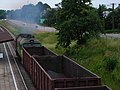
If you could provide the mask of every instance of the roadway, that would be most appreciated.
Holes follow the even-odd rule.
[[[104,34],[106,35],[102,34],[101,37],[105,37],[112,38],[120,38],[120,34]]]
[[[45,31],[50,32],[54,32],[57,30],[55,28],[49,27],[39,26],[38,24],[26,23],[21,21],[13,20],[7,20],[7,23],[8,21],[11,25],[16,26],[17,24],[17,26],[22,28],[22,31],[20,32],[25,33],[31,33],[35,31]],[[105,34],[107,35],[102,34],[99,36],[103,37],[116,38],[120,38],[120,34]]]
[[[21,21],[13,20],[7,20],[8,23],[14,26],[17,26],[23,29],[22,30],[21,32],[24,33],[31,33],[35,31],[42,31],[51,32],[55,32],[56,30],[56,29],[51,27],[41,26],[37,24],[30,23],[26,23]]]

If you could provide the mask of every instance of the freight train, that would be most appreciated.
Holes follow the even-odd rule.
[[[88,70],[83,67],[64,55],[60,56],[43,46],[41,44],[38,40],[35,39],[33,35],[29,34],[21,34],[17,36],[16,41],[16,52],[17,54],[20,58],[23,65],[25,69],[29,75],[33,83],[36,88],[36,90],[110,90],[107,86],[103,85],[101,85],[101,78],[95,74]]]

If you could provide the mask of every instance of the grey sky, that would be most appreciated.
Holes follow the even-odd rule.
[[[0,0],[0,9],[4,9],[8,10],[21,8],[22,6],[30,3],[35,4],[36,4],[40,1],[44,3],[48,3],[51,7],[55,7],[55,4],[61,2],[61,0],[6,0],[8,1],[4,0]],[[116,3],[116,7],[118,5],[120,1],[118,0],[92,0],[93,6],[98,7],[99,4],[103,4],[110,5],[110,3]]]

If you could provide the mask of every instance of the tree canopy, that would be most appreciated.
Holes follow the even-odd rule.
[[[103,5],[99,5],[98,12],[100,19],[103,20],[105,18],[105,14],[104,13],[107,9],[107,7],[106,6],[102,4]]]
[[[43,16],[44,12],[47,11],[48,7],[49,8],[51,7],[47,4],[43,4],[42,2],[38,2],[38,4],[34,5],[33,4],[25,5],[20,9],[14,10],[8,10],[7,13],[7,18],[10,19],[20,20],[26,22],[39,23],[39,19]]]
[[[115,28],[114,26],[115,29],[120,29],[120,7],[118,7],[113,11],[115,12],[112,11],[109,13],[105,20],[105,28],[108,29],[112,29],[112,23],[115,23],[114,24]],[[112,21],[114,17],[114,22],[113,22]],[[113,18],[113,14],[114,12],[114,16]]]
[[[99,32],[103,31],[103,24],[98,15],[97,10],[93,8],[90,6],[91,2],[90,0],[62,0],[61,4],[61,8],[59,8],[57,15],[57,25],[56,27],[58,31],[59,29],[58,36],[58,45],[65,47],[67,47],[72,43],[70,42],[75,41],[78,43],[76,44],[81,44],[86,42],[90,37],[97,36]]]
[[[5,19],[6,17],[6,11],[4,10],[0,10],[0,19]]]
[[[55,25],[56,23],[56,10],[51,8],[52,9],[48,9],[46,13],[47,14],[44,14],[42,18],[45,18],[46,19],[44,23],[45,25],[50,26],[50,27]]]

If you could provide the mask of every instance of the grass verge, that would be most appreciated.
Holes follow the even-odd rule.
[[[3,20],[0,20],[0,25],[1,25],[5,27],[9,30],[10,30],[10,33],[11,31],[14,35],[18,35],[20,33],[21,29],[20,27],[14,26],[15,27],[12,26],[7,22]]]

